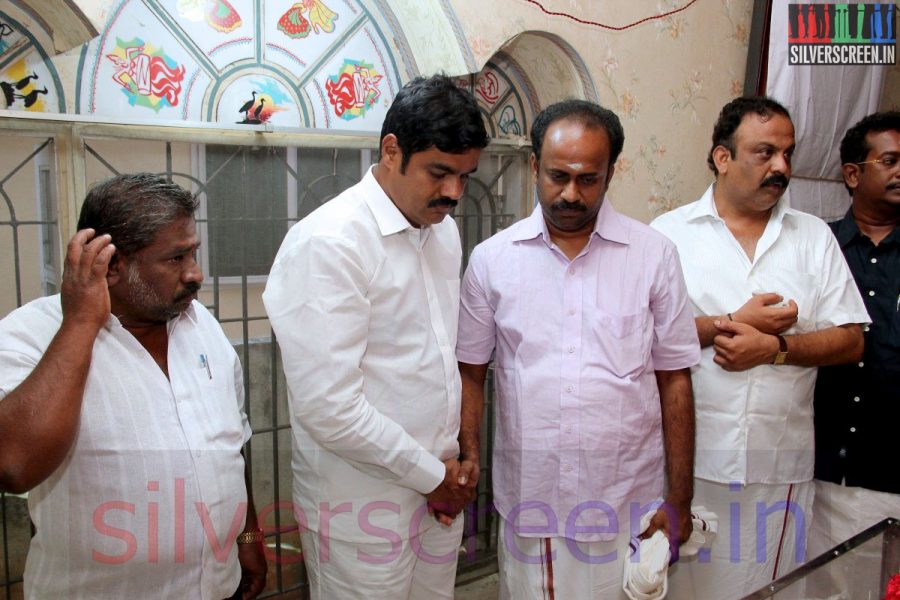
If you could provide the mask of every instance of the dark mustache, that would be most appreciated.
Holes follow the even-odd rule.
[[[789,181],[787,177],[781,174],[776,174],[767,178],[762,182],[761,187],[764,187],[771,184],[777,184],[786,189]]]
[[[192,295],[197,293],[201,288],[201,284],[196,282],[192,282],[188,284],[187,283],[185,291],[181,293],[176,296],[175,301],[179,301],[187,298]]]
[[[454,208],[458,205],[458,201],[447,197],[442,197],[431,200],[427,205],[428,208],[445,207]]]
[[[551,207],[552,210],[575,210],[583,212],[587,210],[587,206],[579,202],[573,202],[562,200],[553,204]]]

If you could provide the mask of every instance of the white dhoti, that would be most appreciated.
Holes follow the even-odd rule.
[[[808,528],[811,519],[814,490],[813,481],[779,485],[770,484],[730,485],[695,479],[694,503],[705,507],[718,515],[718,534],[709,551],[702,550],[695,559],[680,561],[669,570],[669,598],[676,600],[693,600],[706,599],[727,600],[740,598],[760,588],[787,573],[809,558],[806,546]]]
[[[418,536],[409,539],[371,543],[360,543],[321,538],[318,532],[307,531],[301,533],[301,544],[310,585],[310,600],[452,600],[464,518],[460,514],[450,527],[437,524]]]
[[[900,518],[900,495],[874,491],[858,487],[849,487],[817,480],[809,544],[809,559],[817,556],[888,517]],[[810,598],[837,598],[851,600],[859,598],[883,598],[885,590],[880,588],[882,540],[879,536],[836,560],[808,578],[807,592]]]

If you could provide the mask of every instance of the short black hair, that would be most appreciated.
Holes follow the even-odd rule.
[[[181,218],[192,216],[200,203],[190,192],[158,175],[147,173],[134,173],[118,175],[94,185],[87,194],[80,212],[77,229],[93,228],[97,235],[109,234],[118,252],[125,256],[129,256],[151,244],[159,231]]]
[[[714,173],[718,173],[713,158],[713,151],[719,146],[725,147],[731,154],[732,158],[736,157],[736,147],[734,143],[734,135],[746,114],[754,113],[768,119],[775,114],[781,115],[791,120],[788,110],[782,105],[769,97],[761,96],[743,96],[734,99],[723,107],[714,126],[712,137],[712,144],[707,158],[708,166]]]
[[[900,131],[900,111],[885,111],[867,115],[859,121],[846,132],[840,144],[840,156],[841,164],[859,164],[860,170],[864,170],[865,166],[861,164],[866,158],[871,149],[865,138],[870,133],[878,133],[888,131]],[[852,189],[845,185],[845,187],[852,196]]]
[[[386,114],[381,131],[381,142],[389,134],[395,135],[402,155],[400,172],[404,174],[412,154],[435,147],[442,152],[457,154],[486,147],[490,141],[479,108],[472,94],[460,88],[447,76],[440,74],[428,78],[418,77],[409,82],[400,90]]]
[[[536,159],[540,161],[542,146],[546,132],[550,125],[558,120],[565,119],[573,120],[583,124],[588,127],[595,127],[602,128],[606,133],[609,140],[610,148],[609,167],[615,163],[624,146],[624,131],[617,115],[611,111],[593,102],[577,99],[568,99],[553,104],[541,111],[534,120],[531,131],[532,148]]]

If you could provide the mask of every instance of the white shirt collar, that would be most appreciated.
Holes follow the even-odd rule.
[[[167,322],[167,327],[170,332],[177,322],[183,319],[187,319],[194,325],[198,325],[197,315],[195,307],[199,300],[193,300],[186,310],[176,317],[175,317]],[[109,318],[104,326],[105,330],[110,330],[114,328],[121,328],[122,326],[120,321],[117,316],[110,314]]]
[[[711,218],[715,220],[722,220],[718,213],[713,194],[716,183],[712,183],[706,190],[701,198],[688,209],[686,216],[686,220],[690,222],[707,218]],[[770,221],[781,224],[786,215],[791,215],[793,211],[790,208],[790,204],[788,192],[786,191],[774,206],[774,209],[770,215]]]
[[[371,210],[382,235],[386,237],[411,228],[415,229],[387,195],[374,176],[374,164],[364,176],[360,183],[364,193],[364,200]]]

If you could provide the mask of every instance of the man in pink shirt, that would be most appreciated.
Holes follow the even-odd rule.
[[[532,131],[532,167],[539,205],[531,215],[475,248],[463,281],[457,350],[462,382],[461,460],[478,461],[485,375],[493,355],[496,396],[496,424],[492,474],[495,504],[501,516],[501,597],[519,600],[550,598],[622,598],[622,569],[630,536],[638,534],[641,515],[654,513],[644,537],[662,528],[670,538],[674,555],[691,530],[694,419],[690,369],[699,359],[699,346],[676,250],[666,238],[642,224],[618,214],[604,197],[624,142],[622,126],[615,114],[588,101],[571,100],[551,105],[537,116]]]

